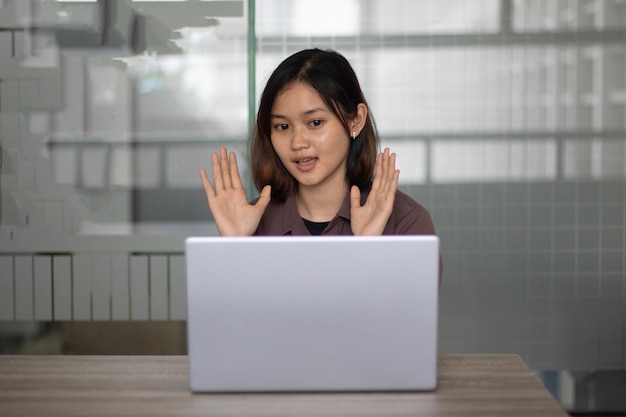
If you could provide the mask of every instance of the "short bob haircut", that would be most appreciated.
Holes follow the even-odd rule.
[[[251,146],[251,161],[252,175],[256,188],[260,190],[266,185],[271,185],[273,198],[284,200],[297,190],[297,181],[282,164],[271,143],[271,111],[276,97],[287,87],[295,83],[301,82],[313,88],[319,95],[326,105],[341,121],[348,136],[352,136],[348,124],[357,114],[357,108],[360,103],[366,104],[368,110],[365,125],[357,137],[351,142],[347,160],[347,178],[349,185],[356,185],[362,190],[370,185],[373,176],[379,144],[375,124],[354,70],[346,59],[340,54],[331,50],[307,49],[296,53],[287,58],[274,70],[267,83],[260,100],[255,130]]]

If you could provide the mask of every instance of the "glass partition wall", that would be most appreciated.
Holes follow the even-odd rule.
[[[2,160],[0,230],[0,344],[3,352],[120,353],[172,353],[185,351],[186,298],[183,244],[186,235],[216,235],[197,170],[209,163],[210,153],[225,144],[245,158],[249,122],[248,99],[249,59],[248,4],[241,1],[0,1],[0,131]],[[249,176],[245,162],[241,167],[244,176]],[[41,343],[39,335],[49,335]]]
[[[2,162],[0,228],[0,328],[3,351],[28,350],[39,334],[59,333],[66,353],[78,348],[80,335],[95,335],[141,325],[155,336],[169,331],[180,344],[161,351],[184,351],[185,301],[182,238],[194,234],[216,234],[196,170],[209,166],[209,153],[224,143],[239,153],[243,176],[250,179],[246,161],[247,139],[259,95],[272,69],[288,55],[306,47],[335,48],[347,57],[357,71],[378,126],[382,143],[398,153],[401,188],[431,211],[441,240],[444,268],[440,299],[439,349],[441,353],[518,353],[539,372],[550,386],[572,410],[578,406],[571,388],[581,381],[626,368],[626,5],[621,0],[345,0],[341,2],[322,0],[58,2],[0,1],[0,130]],[[118,349],[158,351],[153,343],[143,350],[133,345]]]

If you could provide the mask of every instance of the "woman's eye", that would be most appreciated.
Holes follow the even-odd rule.
[[[288,125],[286,124],[277,124],[275,127],[276,130],[282,131],[287,129],[288,127]]]
[[[313,120],[311,123],[312,126],[317,127],[321,126],[324,123],[320,120]]]

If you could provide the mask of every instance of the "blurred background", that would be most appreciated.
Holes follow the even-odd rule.
[[[332,48],[347,56],[358,74],[385,146],[398,153],[401,189],[430,210],[440,237],[444,266],[440,300],[439,353],[518,353],[570,413],[626,412],[626,300],[626,0],[351,0],[99,1],[0,0],[0,354],[186,354],[186,297],[183,241],[189,235],[217,235],[198,175],[199,167],[210,168],[210,153],[224,145],[237,152],[250,197],[255,197],[246,160],[249,135],[261,90],[274,67],[291,53],[309,47]]]

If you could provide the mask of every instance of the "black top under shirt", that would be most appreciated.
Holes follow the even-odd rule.
[[[324,229],[328,226],[330,222],[313,222],[303,218],[302,219],[306,227],[311,234],[312,235],[321,235]]]

